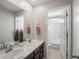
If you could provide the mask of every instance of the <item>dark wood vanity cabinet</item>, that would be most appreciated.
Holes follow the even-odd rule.
[[[39,58],[42,59],[44,58],[44,42],[40,47],[40,53]]]
[[[38,47],[35,51],[32,52],[34,53],[32,53],[27,57],[24,59],[43,59],[44,57],[44,43]]]
[[[44,46],[45,44],[44,43],[38,47],[34,52],[34,56],[35,54],[34,59],[43,59],[44,57]]]

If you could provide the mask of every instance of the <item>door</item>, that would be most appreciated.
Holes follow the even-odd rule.
[[[61,40],[60,43],[61,43],[60,46],[60,51],[62,58],[63,59],[68,59],[68,36],[67,23],[67,11],[68,10],[64,11],[62,18],[64,20],[64,24],[63,25],[60,29],[64,28],[62,29],[65,29],[60,31],[62,34],[60,40]]]

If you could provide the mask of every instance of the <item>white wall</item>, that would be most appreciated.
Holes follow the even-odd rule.
[[[79,0],[73,0],[73,55],[78,55],[79,57]]]
[[[46,23],[48,18],[47,13],[47,11],[44,7],[40,6],[35,8],[34,9],[33,11],[34,15],[34,38],[40,40],[46,40]],[[39,35],[36,34],[36,27],[39,22],[40,26],[39,24],[41,30],[41,34]]]
[[[13,37],[12,34],[14,31],[14,14],[8,11],[7,10],[0,7],[0,43],[1,41],[8,42],[13,41]]]
[[[24,24],[24,31],[26,35],[26,29],[28,25],[29,23],[30,25],[31,31],[30,38],[33,39],[34,37],[34,21],[32,13],[28,13],[28,11],[25,15]],[[27,39],[27,38],[26,37],[26,39]]]

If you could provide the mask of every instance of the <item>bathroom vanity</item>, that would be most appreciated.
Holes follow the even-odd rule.
[[[43,59],[44,57],[44,43],[41,44],[41,45],[34,50],[31,54],[24,58],[25,59]]]
[[[45,53],[44,50],[45,46],[45,42],[44,41],[32,40],[32,42],[28,42],[26,41],[22,43],[20,43],[16,46],[13,48],[13,50],[7,53],[4,53],[2,50],[0,53],[0,59],[43,59],[45,55],[43,54]]]

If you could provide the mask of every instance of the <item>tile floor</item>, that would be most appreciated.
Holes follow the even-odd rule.
[[[59,49],[49,48],[48,51],[48,56],[49,54],[48,59],[62,59],[60,55],[60,50]]]

